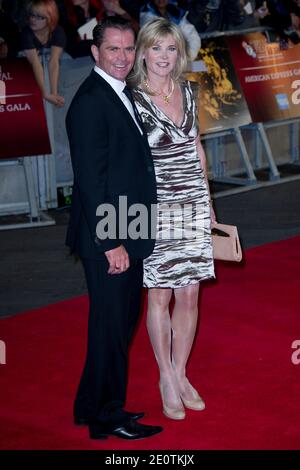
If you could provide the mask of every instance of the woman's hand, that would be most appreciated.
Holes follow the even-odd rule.
[[[212,204],[212,201],[210,201],[210,212],[211,222],[212,224],[217,223],[215,212]]]
[[[291,13],[291,23],[293,28],[297,30],[299,30],[300,28],[300,18],[296,15],[293,13]]]
[[[58,107],[63,107],[65,103],[65,99],[61,96],[57,94],[48,94],[48,93],[44,95],[44,99],[48,101],[50,103]]]
[[[123,15],[127,12],[120,6],[119,0],[104,0],[103,2],[105,10],[108,12],[110,12],[121,15]]]

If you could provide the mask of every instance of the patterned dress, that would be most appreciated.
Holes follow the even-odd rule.
[[[192,88],[189,82],[183,82],[182,87],[184,110],[183,122],[179,127],[169,118],[152,102],[150,97],[140,89],[134,90],[135,103],[142,118],[147,135],[153,158],[157,184],[158,206],[156,226],[156,244],[153,252],[144,262],[144,286],[150,288],[175,288],[187,286],[214,277],[214,269],[210,228],[210,203],[205,180],[195,142],[198,135],[197,114]]]

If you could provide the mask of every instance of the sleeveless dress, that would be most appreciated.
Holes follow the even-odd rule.
[[[150,97],[139,88],[133,91],[135,103],[144,124],[152,154],[157,184],[157,200],[156,241],[154,250],[150,256],[144,260],[144,286],[150,288],[175,288],[187,286],[214,277],[214,270],[210,224],[210,204],[205,180],[195,142],[199,133],[197,121],[197,111],[191,84],[187,81],[182,83],[182,89],[184,114],[182,123],[179,127],[169,118],[152,102]]]

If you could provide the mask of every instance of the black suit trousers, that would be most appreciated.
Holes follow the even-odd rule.
[[[112,275],[107,273],[109,265],[105,255],[102,260],[88,259],[82,259],[85,272],[90,302],[88,333],[87,355],[74,406],[74,415],[96,421],[103,430],[109,430],[117,424],[121,424],[128,420],[123,409],[126,397],[128,348],[139,316],[143,274],[142,260],[130,260],[130,267],[125,273]]]

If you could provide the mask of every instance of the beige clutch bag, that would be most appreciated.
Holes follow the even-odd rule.
[[[238,234],[237,227],[232,225],[228,225],[217,223],[211,225],[213,252],[214,259],[226,261],[231,261],[240,262],[242,259],[242,252]]]

